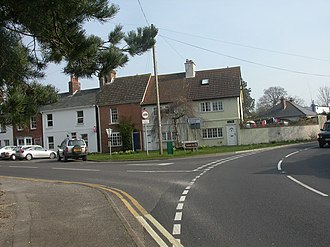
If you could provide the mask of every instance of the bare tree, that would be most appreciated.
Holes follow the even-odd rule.
[[[264,90],[264,95],[260,98],[259,99],[257,105],[257,112],[260,113],[265,111],[271,108],[279,103],[281,98],[287,96],[287,93],[285,89],[284,88],[275,86],[276,87],[271,87],[267,89]]]
[[[306,106],[306,105],[305,101],[301,98],[297,96],[288,96],[288,99],[292,100],[293,102],[301,106]]]
[[[323,86],[325,87],[320,87],[318,91],[318,104],[321,106],[330,106],[330,87],[328,86]]]

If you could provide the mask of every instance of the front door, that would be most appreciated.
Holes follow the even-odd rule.
[[[228,125],[227,127],[226,125],[227,133],[227,144],[228,146],[232,146],[237,145],[237,138],[236,125]]]
[[[141,145],[140,136],[140,132],[133,132],[133,141],[134,151],[136,151],[141,150],[141,146],[140,143]]]

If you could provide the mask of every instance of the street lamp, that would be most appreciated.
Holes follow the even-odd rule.
[[[113,129],[109,128],[105,130],[107,131],[106,132],[108,136],[108,144],[110,151],[109,152],[111,157],[111,140],[112,130]]]

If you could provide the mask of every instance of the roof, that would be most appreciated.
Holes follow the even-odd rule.
[[[278,104],[272,108],[261,114],[260,113],[260,117],[269,118],[273,118],[271,117],[278,118],[301,117],[314,117],[318,114],[305,108],[289,100],[285,100],[286,106],[284,110],[281,103]]]
[[[226,68],[209,70],[197,71],[195,77],[191,78],[185,78],[185,73],[181,73],[162,75],[158,76],[160,103],[168,103],[173,102],[180,97],[184,97],[189,100],[195,101],[202,100],[206,100],[236,97],[240,97],[240,90],[241,78],[240,67],[234,67],[230,68]],[[153,76],[148,87],[143,104],[147,105],[150,104],[156,104],[156,96],[155,77]],[[204,85],[201,83],[203,79],[208,79],[208,84]]]
[[[115,78],[112,83],[106,84],[102,87],[97,97],[97,104],[101,106],[110,105],[127,104],[136,103],[140,103],[143,99],[145,92],[151,76],[151,74],[146,74],[142,75],[139,75],[123,77]]]
[[[95,105],[96,100],[96,96],[99,90],[99,88],[95,88],[93,89],[81,90],[72,95],[71,96],[69,92],[59,94],[59,100],[55,103],[41,106],[40,111],[54,110],[61,109],[65,109],[78,107],[91,106]]]

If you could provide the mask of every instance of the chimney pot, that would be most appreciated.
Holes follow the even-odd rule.
[[[185,66],[186,78],[194,78],[196,73],[196,66],[194,62],[192,60],[186,59]]]

